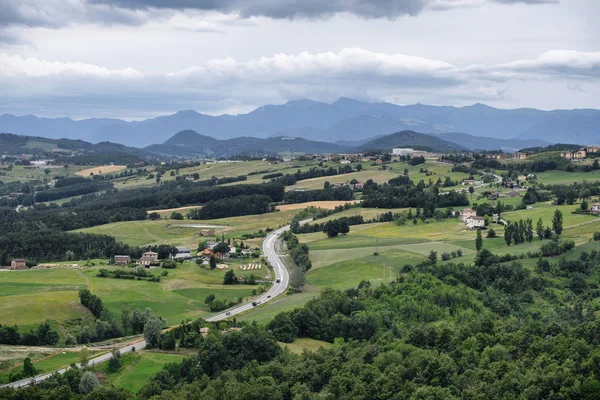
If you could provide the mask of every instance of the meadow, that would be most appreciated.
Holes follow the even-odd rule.
[[[81,267],[77,269],[69,267],[60,267],[45,269],[33,269],[22,271],[7,271],[0,273],[1,300],[0,311],[0,321],[5,324],[18,324],[21,329],[28,329],[48,319],[63,335],[68,320],[77,318],[90,319],[92,314],[79,303],[78,291],[86,287],[102,299],[105,306],[115,315],[120,315],[122,309],[151,308],[154,313],[166,319],[170,326],[189,318],[194,319],[212,315],[203,301],[210,294],[215,294],[217,299],[233,301],[237,298],[250,298],[256,286],[246,285],[222,285],[225,271],[207,269],[190,262],[179,264],[177,269],[168,270],[168,276],[162,278],[160,283],[145,281],[104,278],[96,277],[100,267],[112,269],[126,267],[107,267],[104,262],[94,267]],[[270,274],[267,269],[244,272],[236,269],[236,274],[241,277],[252,273],[259,277]],[[151,273],[159,274],[164,270],[151,270]]]
[[[140,390],[150,377],[162,370],[165,365],[169,363],[178,363],[187,355],[168,352],[139,351],[121,355],[122,366],[116,372],[108,372],[106,365],[99,366],[95,369],[102,372],[103,380],[103,384],[111,384],[116,387],[126,389],[136,393]]]

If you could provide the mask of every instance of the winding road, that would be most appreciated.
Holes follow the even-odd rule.
[[[241,313],[245,312],[254,308],[253,303],[257,305],[265,303],[272,300],[277,296],[285,292],[289,283],[289,274],[279,255],[276,252],[275,245],[280,235],[291,228],[287,225],[274,231],[266,237],[263,243],[263,253],[272,267],[275,275],[275,281],[270,289],[253,301],[226,310],[222,313],[206,318],[206,321],[213,322],[220,321]],[[69,368],[64,368],[57,371],[36,376],[0,386],[0,388],[10,387],[17,388],[26,386],[40,382],[49,378],[55,373],[64,374]],[[118,349],[121,354],[125,354],[146,347],[146,342],[141,340]],[[88,366],[95,365],[108,361],[112,356],[111,352],[88,360]],[[301,221],[301,225],[308,222],[311,220]],[[76,367],[82,367],[78,363]]]

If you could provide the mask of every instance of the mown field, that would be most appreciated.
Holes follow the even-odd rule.
[[[180,362],[187,354],[179,354],[171,352],[138,351],[126,354],[121,356],[122,366],[116,372],[109,372],[105,365],[96,367],[96,369],[103,378],[103,383],[113,385],[116,387],[126,389],[136,393],[140,390],[150,377],[160,371],[166,364]]]
[[[246,233],[252,233],[269,228],[274,229],[289,223],[299,210],[288,210],[259,215],[255,215],[207,220],[153,220],[121,222],[113,223],[79,230],[80,232],[106,234],[114,237],[118,240],[130,245],[170,244],[180,246],[196,247],[201,238],[198,233],[204,229],[214,229],[219,237],[222,233],[226,237],[239,237]],[[165,213],[170,216],[170,212]]]

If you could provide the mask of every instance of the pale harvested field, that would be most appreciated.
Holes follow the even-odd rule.
[[[343,205],[347,203],[356,203],[360,201],[356,200],[351,200],[349,201],[317,201],[293,204],[280,205],[276,207],[278,210],[283,211],[304,209],[308,207],[313,206],[318,208],[329,209],[333,209],[338,206]]]
[[[200,208],[203,206],[186,206],[184,207],[174,208],[168,209],[148,210],[147,213],[149,214],[154,212],[159,213],[168,213],[184,211],[194,209]]]
[[[76,175],[87,177],[92,173],[95,175],[109,173],[117,172],[122,170],[127,167],[123,165],[107,165],[105,166],[100,166],[83,170],[76,172]]]

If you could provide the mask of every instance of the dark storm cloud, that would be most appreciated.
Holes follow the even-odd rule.
[[[243,17],[262,16],[277,19],[312,18],[326,18],[339,13],[349,13],[365,18],[394,18],[405,15],[418,15],[432,0],[329,0],[325,1],[319,0],[259,0],[255,1],[241,0],[117,0],[90,0],[96,4],[108,4],[118,7],[139,10],[146,10],[151,8],[168,9],[194,9],[206,11],[214,11],[226,13],[238,13]]]

